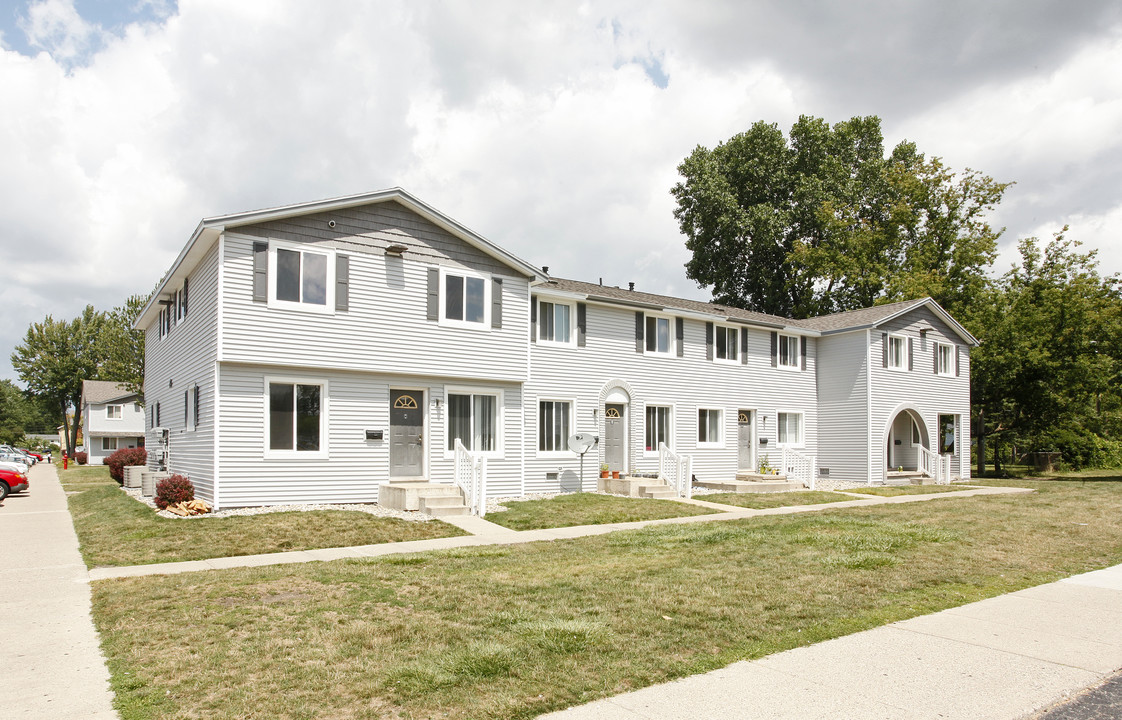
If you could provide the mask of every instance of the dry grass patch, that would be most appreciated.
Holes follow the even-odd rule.
[[[820,504],[852,500],[853,498],[833,492],[825,491],[811,491],[807,490],[777,493],[718,493],[697,495],[695,499],[753,509],[766,509],[770,508]]]
[[[907,495],[937,494],[971,489],[971,486],[953,485],[905,485],[901,486],[884,486],[847,489],[843,492],[888,497]]]
[[[1040,482],[1034,495],[974,497],[939,503],[909,503],[690,525],[665,525],[573,540],[448,551],[419,555],[104,581],[93,585],[94,608],[123,718],[530,718],[544,712],[961,604],[1122,561],[1122,482]]]
[[[674,501],[625,497],[592,493],[576,493],[543,500],[512,501],[503,503],[507,510],[486,515],[489,521],[516,530],[525,530],[626,522],[710,514],[717,511]]]
[[[67,498],[85,562],[89,567],[135,565],[320,548],[340,547],[464,535],[463,530],[439,521],[414,522],[351,511],[302,511],[226,517],[204,517],[186,520],[160,517],[150,508],[127,496],[108,475],[108,468],[100,466],[59,472],[65,489],[79,492]]]

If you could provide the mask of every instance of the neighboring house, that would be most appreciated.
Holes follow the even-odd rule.
[[[145,393],[151,462],[190,476],[200,496],[220,507],[296,502],[374,502],[382,481],[412,479],[452,483],[455,439],[486,459],[489,496],[576,489],[581,462],[564,441],[575,432],[590,432],[602,438],[594,459],[585,460],[585,488],[602,462],[625,473],[657,472],[660,443],[692,459],[693,474],[702,480],[728,478],[766,462],[776,467],[785,449],[816,460],[818,476],[880,483],[890,468],[916,469],[942,450],[950,455],[955,476],[968,477],[969,353],[976,341],[929,298],[799,322],[712,304],[556,278],[505,251],[400,189],[206,219],[200,224],[135,323],[147,333]]]
[[[82,429],[89,464],[101,464],[103,460],[117,450],[123,448],[143,447],[145,443],[145,417],[139,394],[118,383],[106,381],[83,380],[81,410]]]

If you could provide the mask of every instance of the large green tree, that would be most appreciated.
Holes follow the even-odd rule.
[[[985,270],[995,257],[998,235],[984,217],[1000,200],[1007,185],[971,170],[956,175],[937,158],[927,158],[910,142],[901,142],[886,156],[879,117],[856,117],[831,126],[822,119],[802,116],[786,138],[776,125],[762,122],[711,149],[699,146],[677,168],[683,178],[671,191],[677,202],[675,213],[693,256],[687,264],[687,276],[710,289],[716,302],[785,316],[804,317],[868,306],[878,302],[929,295],[953,313],[974,302],[986,285]]]
[[[61,415],[67,431],[67,450],[73,454],[77,441],[82,381],[99,377],[100,368],[105,360],[105,347],[100,335],[106,325],[105,315],[88,305],[80,316],[70,321],[54,320],[50,315],[41,323],[34,323],[29,327],[23,343],[17,347],[11,357],[13,367],[31,392],[41,396]],[[67,412],[72,410],[74,414],[73,423]]]
[[[102,349],[104,360],[99,370],[98,379],[118,382],[124,384],[131,390],[139,393],[143,392],[145,348],[143,331],[131,329],[133,324],[146,304],[148,296],[138,294],[128,298],[125,303],[106,314],[105,322],[98,339]]]
[[[1117,464],[1122,458],[1122,340],[1122,301],[1117,276],[1099,276],[1095,251],[1080,252],[1079,243],[1066,238],[1061,231],[1045,244],[1032,237],[1020,242],[1021,263],[992,284],[966,320],[982,342],[971,354],[971,374],[975,432],[979,440],[979,465],[982,470],[989,455],[998,461],[1009,449],[1059,451],[1067,463],[1076,466]]]
[[[38,397],[29,395],[10,380],[0,380],[0,442],[13,445],[22,443],[25,435],[32,432],[39,433],[53,432],[57,425],[56,414],[44,408]]]

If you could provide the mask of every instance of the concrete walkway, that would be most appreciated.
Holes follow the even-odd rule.
[[[91,598],[88,574],[78,550],[78,544],[64,494],[53,466],[39,464],[29,471],[30,491],[8,497],[0,506],[0,604],[0,622],[3,628],[0,644],[0,667],[4,668],[0,690],[0,713],[6,718],[107,720],[117,718],[109,686],[109,677],[90,612]]]
[[[543,720],[699,720],[720,718],[794,720],[849,718],[896,720],[938,718],[948,720],[1011,720],[1028,717],[1114,674],[1122,665],[1122,569],[1121,565],[1036,587],[747,662],[542,716]]]
[[[657,525],[724,521],[771,515],[785,515],[834,509],[915,502],[980,495],[1014,494],[1031,493],[1030,489],[1006,487],[985,487],[925,495],[877,496],[854,496],[860,499],[831,503],[763,509],[736,508],[700,500],[681,501],[725,511],[711,514],[622,523],[579,526],[537,530],[514,531],[477,517],[466,516],[441,518],[473,534],[467,536],[345,547],[318,549],[130,566],[95,568],[89,571],[89,579],[94,580],[164,574],[173,574],[240,567],[251,567],[414,553],[474,546],[515,544],[590,536]]]

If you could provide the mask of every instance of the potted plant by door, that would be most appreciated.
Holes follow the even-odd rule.
[[[615,479],[619,479],[620,477],[620,471],[612,471],[612,478]]]
[[[601,473],[600,478],[607,478],[610,476],[608,463],[607,465],[606,463],[601,465],[600,469]]]

